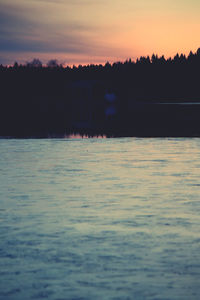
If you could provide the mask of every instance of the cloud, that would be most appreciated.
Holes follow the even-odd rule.
[[[56,4],[74,5],[83,6],[83,5],[86,6],[91,5],[89,6],[93,5],[97,6],[98,5],[103,5],[101,4],[108,2],[105,0],[83,0],[85,1],[81,0],[66,0],[68,1],[64,0],[31,0],[34,1],[36,3],[38,2],[43,3],[41,2]]]
[[[6,52],[49,52],[84,53],[93,51],[95,45],[90,41],[91,33],[94,28],[87,25],[70,20],[65,20],[58,22],[52,22],[48,12],[42,11],[39,16],[33,12],[31,15],[29,7],[20,7],[12,3],[12,8],[9,3],[4,5],[0,4],[0,37],[1,43],[0,52]],[[50,21],[47,21],[48,17]]]
[[[4,53],[9,53],[10,57],[16,54],[16,58],[27,53],[27,57],[31,54],[48,54],[52,53],[54,58],[61,53],[70,56],[78,57],[81,55],[85,57],[91,56],[95,60],[96,57],[109,57],[118,53],[120,56],[120,45],[115,42],[114,38],[119,39],[119,36],[123,34],[124,24],[123,19],[121,19],[115,14],[116,10],[115,4],[112,8],[112,0],[76,0],[0,0],[0,51],[1,57],[7,57]],[[116,0],[119,11],[121,6],[119,6],[121,0]],[[119,23],[116,27],[116,21]]]

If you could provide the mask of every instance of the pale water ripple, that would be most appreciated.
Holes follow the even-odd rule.
[[[0,300],[14,300],[45,299],[56,300],[147,299],[157,300],[186,299],[200,299],[200,139],[149,139],[123,138],[121,139],[73,139],[33,140],[0,140]]]

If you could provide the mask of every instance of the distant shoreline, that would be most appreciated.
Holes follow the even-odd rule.
[[[199,86],[200,48],[194,53],[190,52],[189,56],[177,55],[173,58],[166,59],[153,54],[152,57],[142,57],[136,61],[127,60],[123,63],[119,62],[111,64],[82,66],[70,68],[61,66],[45,67],[36,60],[26,65],[16,65],[8,67],[0,66],[1,97],[0,102],[0,136],[15,138],[61,138],[73,134],[77,134],[81,136],[134,137],[200,137],[200,90]]]
[[[19,131],[14,134],[4,135],[1,134],[0,139],[53,139],[88,138],[121,138],[125,137],[152,138],[179,138],[187,137],[200,138],[200,102],[150,102],[152,103],[144,102],[135,102],[130,109],[129,114],[126,119],[119,114],[108,119],[98,122],[95,119],[88,122],[87,121],[70,124],[67,129],[62,132],[55,133],[53,128],[51,132],[43,131],[38,128],[36,133],[29,131],[29,128],[26,128],[26,132]]]

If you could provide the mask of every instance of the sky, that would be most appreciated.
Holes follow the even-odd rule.
[[[194,52],[200,47],[200,0],[0,0],[0,64],[11,64],[15,61],[25,63],[37,57],[44,63],[51,59],[57,59],[61,64],[72,65],[123,61],[130,58],[134,60],[138,57],[155,54],[171,57],[178,53],[189,54],[190,50]]]

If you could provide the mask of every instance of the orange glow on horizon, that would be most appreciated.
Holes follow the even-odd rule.
[[[82,64],[82,65],[93,64],[104,64],[108,61],[111,63],[128,59],[135,60],[141,56],[151,56],[153,53],[159,56],[163,55],[167,58],[175,56],[178,53],[188,55],[190,51],[196,52],[200,45],[200,38],[199,34],[200,30],[200,0],[145,0],[135,1],[131,0],[71,1],[57,1],[53,0],[37,1],[13,0],[1,0],[0,7],[4,21],[1,29],[0,38],[2,37],[3,44],[0,51],[0,63],[12,64],[16,61],[23,64],[35,58],[40,59],[44,64],[51,59],[57,59],[59,63],[70,66]]]

